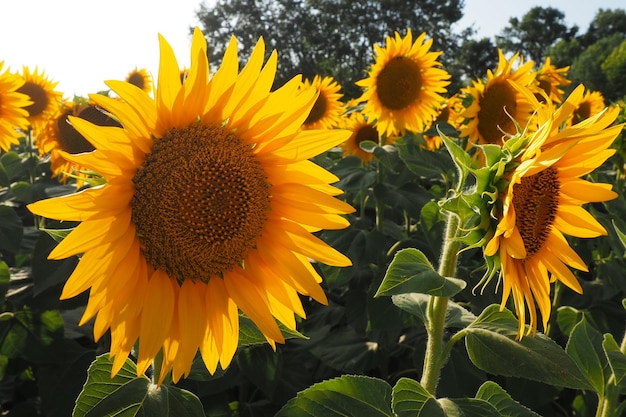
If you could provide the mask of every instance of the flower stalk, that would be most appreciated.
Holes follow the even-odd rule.
[[[442,367],[445,363],[449,355],[450,349],[444,349],[444,342],[443,337],[445,326],[445,319],[449,297],[430,296],[428,311],[428,318],[426,325],[428,336],[422,377],[420,383],[427,391],[434,395],[436,390]],[[459,224],[459,218],[454,214],[448,213],[446,228],[438,272],[441,276],[448,277],[455,277],[457,260],[460,243],[456,238]]]

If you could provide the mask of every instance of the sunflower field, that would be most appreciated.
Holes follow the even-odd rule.
[[[372,47],[373,63],[355,83],[363,95],[347,99],[333,76],[296,77],[275,88],[279,51],[269,51],[261,37],[246,60],[240,59],[237,38],[231,37],[218,68],[208,65],[211,41],[197,27],[193,32],[189,58],[176,57],[167,40],[159,35],[160,64],[154,79],[146,69],[135,68],[124,81],[106,81],[108,89],[85,97],[65,98],[43,70],[0,68],[0,405],[4,416],[86,417],[125,416],[214,417],[602,416],[617,417],[626,414],[626,151],[624,147],[625,102],[606,102],[601,93],[570,82],[567,68],[498,51],[498,64],[451,95],[448,90],[451,79],[429,34],[402,28]]]

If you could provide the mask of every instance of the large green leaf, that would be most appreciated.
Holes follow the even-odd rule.
[[[443,277],[436,272],[424,254],[419,250],[412,248],[408,248],[400,250],[396,253],[391,263],[375,296],[389,296],[408,293],[421,293],[443,297],[451,297],[464,289],[466,285],[465,281],[459,279]]]
[[[542,382],[555,386],[579,389],[590,389],[591,385],[587,381],[574,362],[563,349],[545,335],[528,336],[516,341],[517,331],[517,318],[508,310],[499,311],[499,305],[488,306],[475,322],[464,330],[466,334],[466,346],[470,359],[477,367],[486,372],[497,375],[519,377]]]
[[[397,307],[420,318],[421,322],[425,322],[430,295],[415,293],[409,293],[407,294],[401,294],[392,296],[392,301]],[[476,320],[476,316],[472,313],[454,302],[448,302],[445,321],[445,327],[464,328],[468,326]]]
[[[611,370],[614,376],[615,376],[616,384],[619,385],[626,381],[626,355],[621,351],[619,346],[611,334],[605,334],[603,340],[602,345]]]
[[[604,370],[608,365],[607,359],[604,353],[602,345],[602,335],[597,330],[593,328],[583,316],[582,320],[575,326],[571,332],[570,337],[566,346],[566,352],[574,361],[582,373],[593,388],[600,396],[604,396],[605,378]]]
[[[82,391],[77,400],[72,416],[77,417],[199,417],[205,417],[200,400],[193,394],[188,391],[172,386],[162,385],[158,388],[145,376],[137,377],[135,364],[128,359],[116,376],[111,378],[112,363],[107,353],[96,358],[88,370],[88,377]]]
[[[455,399],[443,398],[438,401],[444,411],[446,416],[453,417],[501,417],[495,407],[486,401],[480,399],[470,398],[457,398]]]
[[[267,340],[263,334],[254,323],[254,322],[245,315],[239,314],[239,324],[240,328],[239,335],[239,346],[245,347],[246,346],[250,346],[266,344]],[[306,339],[306,337],[297,331],[288,328],[279,322],[278,325],[285,339],[298,338],[302,338]]]
[[[512,399],[510,395],[496,383],[491,381],[486,381],[479,389],[476,395],[476,398],[484,400],[488,402],[495,407],[502,417],[541,417],[531,410]]]
[[[3,305],[5,300],[6,294],[8,290],[10,282],[10,271],[8,265],[4,261],[0,261],[0,305]]]
[[[300,393],[281,408],[275,417],[353,417],[390,417],[394,416],[390,407],[392,390],[390,385],[382,380],[364,376],[345,375],[340,377],[315,384]]]
[[[400,378],[393,388],[392,393],[392,406],[394,414],[398,417],[445,417],[446,415],[441,405],[431,394],[416,381],[408,378]]]

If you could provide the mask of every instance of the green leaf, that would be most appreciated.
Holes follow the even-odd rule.
[[[390,417],[394,415],[390,407],[392,389],[388,383],[380,379],[362,376],[346,375],[316,384],[299,393],[280,409],[274,417],[344,417],[349,416]]]
[[[2,154],[0,157],[0,163],[3,167],[5,171],[6,175],[9,179],[13,179],[18,173],[21,167],[22,160],[16,152],[12,151]]]
[[[576,325],[582,318],[583,314],[581,311],[569,306],[562,306],[557,309],[557,322],[561,330],[565,335],[569,336]]]
[[[5,250],[14,253],[18,252],[23,235],[23,231],[24,227],[21,220],[13,208],[6,206],[0,205],[0,250]]]
[[[200,400],[194,394],[176,387],[164,385],[157,387],[145,376],[137,377],[135,364],[128,358],[116,376],[111,378],[112,362],[109,358],[109,354],[98,356],[89,368],[87,381],[76,402],[72,417],[129,417],[142,416],[165,417],[205,417]]]
[[[6,296],[10,283],[10,271],[8,265],[4,261],[0,261],[0,305],[3,305],[5,300]]]
[[[510,395],[496,383],[491,381],[486,381],[479,389],[476,395],[476,398],[484,400],[488,402],[494,406],[501,416],[506,417],[541,417],[531,410],[512,399]]]
[[[625,248],[626,248],[626,234],[619,229],[616,224],[614,218],[612,221],[613,226],[620,241]]]
[[[412,248],[406,248],[397,252],[388,268],[381,284],[375,296],[389,296],[408,293],[421,293],[444,297],[451,297],[464,289],[467,283],[461,279],[443,277],[436,272],[424,254],[419,250]]]
[[[543,334],[538,334],[533,337],[526,336],[519,341],[516,340],[518,323],[514,315],[508,310],[499,311],[499,305],[488,306],[475,322],[464,330],[466,334],[466,346],[470,359],[479,369],[492,374],[506,376],[519,377],[542,382],[555,386],[579,389],[590,389],[591,387],[574,362],[560,346]]]
[[[469,154],[462,148],[456,144],[453,140],[451,140],[445,136],[442,137],[443,142],[451,156],[461,175],[459,182],[459,184],[465,184],[465,179],[469,173],[471,165],[471,158]]]
[[[456,399],[442,398],[437,400],[445,412],[445,416],[456,417],[501,417],[495,407],[486,401],[480,399],[470,398],[458,398]]]
[[[239,319],[240,332],[239,333],[239,346],[243,347],[266,344],[268,341],[252,320],[244,315],[240,314]],[[297,331],[289,329],[278,321],[278,325],[285,339],[300,338],[305,339],[307,337]]]
[[[394,414],[398,417],[445,417],[446,415],[442,407],[432,395],[416,381],[408,378],[400,378],[393,388],[392,393],[392,407]]]
[[[567,354],[571,357],[593,388],[600,396],[604,396],[605,381],[604,368],[608,365],[607,360],[602,347],[602,335],[588,323],[584,317],[573,329],[565,349]]]
[[[611,370],[614,376],[615,376],[616,384],[619,385],[626,380],[626,355],[621,350],[614,338],[610,333],[604,334],[602,345]]]
[[[425,323],[430,296],[425,294],[415,293],[410,293],[406,294],[401,294],[392,296],[392,302],[399,308],[418,317]],[[454,302],[450,301],[447,306],[445,322],[445,327],[464,328],[468,326],[476,320],[476,316],[461,306]]]

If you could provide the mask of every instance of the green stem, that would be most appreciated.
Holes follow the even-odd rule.
[[[426,324],[426,328],[428,335],[421,384],[425,389],[433,395],[435,394],[441,370],[447,359],[450,351],[448,347],[444,348],[443,336],[445,327],[445,319],[449,297],[443,297],[431,296],[429,301],[428,312],[428,319]],[[458,230],[459,222],[459,218],[453,214],[448,214],[446,230],[438,272],[441,276],[448,277],[454,277],[456,270],[458,251],[461,243],[455,239]]]
[[[620,390],[617,384],[615,374],[612,374],[607,383],[605,389],[604,396],[599,396],[598,407],[596,411],[596,417],[616,417],[616,411],[619,401]],[[625,334],[620,345],[621,352],[626,354],[626,334]]]

